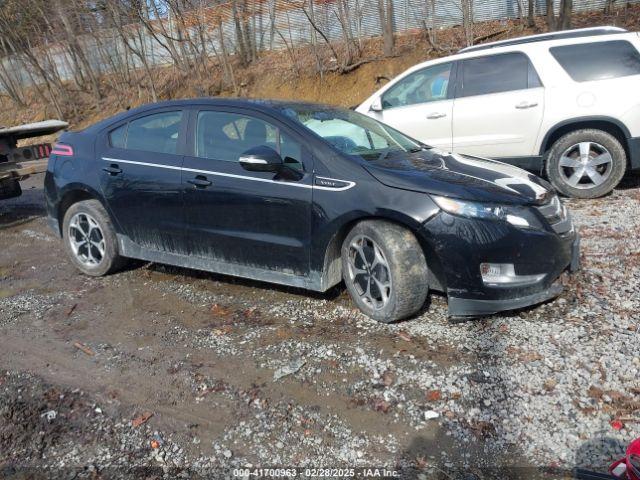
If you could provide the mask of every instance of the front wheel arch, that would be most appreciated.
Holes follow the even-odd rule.
[[[349,232],[342,243],[341,252],[342,273],[347,289],[353,301],[364,314],[375,320],[385,323],[391,323],[414,315],[421,310],[427,298],[429,287],[429,275],[426,256],[415,235],[411,230],[397,224],[383,220],[366,220],[357,223]]]
[[[445,291],[446,285],[446,279],[443,273],[440,260],[435,250],[420,232],[422,225],[417,224],[412,220],[403,221],[397,217],[391,218],[385,216],[367,215],[353,218],[343,223],[340,227],[331,237],[323,249],[323,263],[321,267],[321,290],[325,291],[338,284],[342,281],[341,249],[343,241],[349,233],[359,222],[379,220],[395,224],[410,231],[416,238],[425,256],[428,260],[428,265],[430,280],[430,288],[440,291]]]

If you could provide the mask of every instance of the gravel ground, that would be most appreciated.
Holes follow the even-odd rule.
[[[234,467],[265,466],[332,467],[387,467],[408,478],[565,478],[563,472],[577,466],[603,471],[640,432],[640,317],[640,178],[629,178],[609,198],[568,202],[582,237],[582,271],[570,278],[562,297],[538,307],[460,323],[447,321],[445,298],[432,295],[428,308],[417,318],[391,325],[378,324],[358,313],[340,288],[323,295],[152,264],[137,264],[118,274],[98,280],[75,273],[42,217],[40,179],[35,178],[23,197],[0,205],[0,391],[0,475],[18,477],[26,471],[55,476],[63,471],[82,476],[231,476]],[[154,415],[137,427],[133,424],[145,411]]]

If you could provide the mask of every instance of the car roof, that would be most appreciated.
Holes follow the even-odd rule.
[[[610,36],[612,40],[636,34],[618,27],[608,26],[606,27],[598,27],[568,30],[559,32],[553,32],[498,41],[466,47],[451,55],[425,61],[412,66],[395,78],[403,77],[408,74],[434,64],[455,61],[489,55],[516,51],[526,53],[527,49],[551,45],[563,45],[577,43],[585,43],[591,41],[604,41]]]
[[[134,115],[158,109],[174,107],[188,107],[196,105],[205,106],[230,107],[242,107],[266,113],[276,113],[277,111],[288,107],[293,108],[302,108],[306,107],[313,108],[323,108],[340,109],[340,107],[326,105],[309,102],[286,100],[263,99],[208,97],[202,97],[198,98],[193,98],[169,100],[147,104],[131,109],[127,110],[87,127],[84,131],[88,133],[96,132],[107,126],[117,123]]]
[[[627,29],[611,26],[606,26],[602,27],[594,27],[551,32],[508,39],[485,43],[464,48],[458,51],[458,53],[465,53],[505,46],[526,44],[547,41],[591,37],[598,37],[604,35],[627,33]]]

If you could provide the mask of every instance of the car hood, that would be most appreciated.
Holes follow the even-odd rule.
[[[399,152],[389,152],[384,159],[366,162],[365,169],[379,181],[390,187],[474,201],[528,205],[545,203],[555,193],[552,186],[544,180],[519,168],[496,161],[465,155],[447,153],[433,148],[429,148],[415,153]]]

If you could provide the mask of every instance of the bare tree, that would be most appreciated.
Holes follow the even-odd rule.
[[[349,6],[345,0],[336,0],[337,10],[333,11],[340,24],[343,38],[343,41],[346,48],[346,56],[343,67],[351,65],[358,59],[361,53],[360,46],[353,33],[351,26],[351,22]]]
[[[611,14],[614,8],[614,5],[616,0],[606,0],[604,11],[605,14]]]
[[[564,30],[565,29],[570,29],[571,27],[572,14],[573,0],[562,0],[560,8],[560,16],[558,22],[559,28]]]
[[[546,11],[547,25],[550,31],[566,29],[571,28],[572,10],[573,4],[572,0],[561,0],[559,8],[559,16],[555,15],[553,4],[553,0],[546,0],[546,5],[547,13]]]
[[[531,28],[535,26],[535,4],[536,0],[528,0],[527,27]]]
[[[554,10],[553,0],[546,0],[546,19],[548,30],[552,31],[556,30],[556,18]]]
[[[80,7],[77,2],[65,2],[65,4],[59,0],[55,0],[54,4],[58,19],[63,27],[68,51],[74,63],[74,70],[84,83],[85,79],[89,82],[95,95],[98,99],[102,98],[102,94],[97,76],[85,53],[84,49],[81,45],[76,34],[79,22],[77,16]],[[46,13],[41,16],[46,19]],[[71,25],[73,20],[75,25]]]
[[[388,57],[394,54],[395,41],[394,38],[394,9],[392,0],[378,0],[378,8],[379,16],[383,37],[383,54]]]
[[[254,33],[249,20],[250,16],[248,9],[247,0],[231,0],[232,14],[234,24],[237,50],[236,52],[239,56],[241,63],[246,66],[256,58],[257,54],[255,39]]]
[[[474,39],[473,24],[474,26],[474,0],[461,0],[461,3],[463,26],[466,44],[469,46],[473,45]]]

